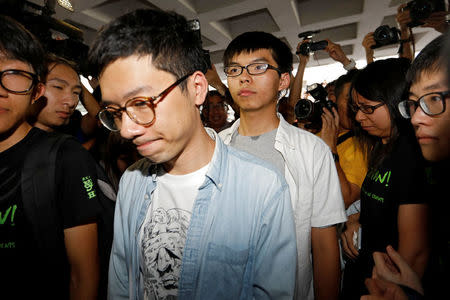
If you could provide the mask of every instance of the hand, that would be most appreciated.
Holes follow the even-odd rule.
[[[369,291],[370,295],[362,296],[360,300],[408,300],[408,298],[400,286],[390,282],[378,279],[366,279],[365,284]]]
[[[328,145],[333,153],[337,153],[337,143],[339,128],[339,116],[336,109],[333,107],[331,113],[328,109],[324,108],[321,116],[322,120],[322,128],[320,136],[324,142]]]
[[[346,229],[341,235],[342,249],[343,247],[344,254],[348,257],[352,259],[356,259],[359,254],[358,250],[355,247],[353,243],[353,237],[354,233],[358,233],[358,231],[360,227],[359,218],[349,216],[348,220],[346,223]]]
[[[345,54],[342,49],[340,45],[332,42],[328,39],[325,40],[328,42],[328,46],[325,49],[326,52],[328,52],[329,56],[334,60],[342,63],[344,66],[351,62],[350,61]]]
[[[398,24],[401,31],[405,31],[408,29],[408,25],[412,20],[410,16],[410,12],[409,9],[403,10],[406,6],[408,4],[404,3],[399,6],[397,10],[396,20]]]
[[[309,121],[298,121],[297,123],[297,127],[305,130],[313,134],[317,134],[320,130],[313,128],[311,128],[307,125],[311,125],[313,123]]]
[[[435,12],[430,15],[427,19],[423,20],[422,20],[425,24],[421,25],[421,27],[430,27],[441,33],[443,33],[447,30],[448,26],[447,22],[446,21],[446,16],[450,13],[445,11],[441,11],[439,12]]]
[[[387,253],[375,252],[373,254],[375,265],[373,269],[373,273],[372,278],[380,278],[394,283],[399,284],[410,287],[423,295],[423,290],[420,279],[418,276],[399,253],[392,248],[392,246],[386,247]]]
[[[373,54],[373,50],[374,49],[370,48],[376,44],[374,37],[374,32],[369,32],[364,38],[362,44],[366,51],[366,53],[370,53]]]
[[[307,62],[308,63],[310,55],[303,55],[300,53],[296,54],[298,55],[300,63],[301,64],[305,66],[306,66]],[[299,52],[300,47],[302,44],[311,42],[311,40],[309,39],[304,39],[303,41],[299,42],[296,49],[296,53]]]

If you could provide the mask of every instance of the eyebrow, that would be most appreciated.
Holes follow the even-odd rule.
[[[250,64],[260,62],[268,63],[268,60],[266,58],[262,57],[254,59],[251,61],[250,60]],[[239,63],[235,62],[231,61],[233,62],[230,62],[230,65],[239,65]]]
[[[431,92],[437,89],[442,88],[444,87],[442,83],[438,82],[439,83],[436,83],[429,85],[424,88],[424,91],[429,92]],[[420,96],[415,95],[413,92],[409,91],[409,95],[411,96],[418,97]]]
[[[144,86],[139,86],[128,92],[122,96],[122,99],[129,99],[134,97],[144,92],[149,92],[154,89],[147,85],[142,85]]]
[[[47,81],[47,82],[56,81],[62,84],[69,85],[70,85],[66,80],[59,78],[52,78],[48,80]],[[75,85],[74,88],[80,88],[81,90],[82,86],[78,84],[79,85]]]
[[[122,95],[121,99],[124,101],[128,101],[128,100],[137,96],[140,94],[145,93],[143,92],[149,93],[154,89],[148,85],[142,85],[144,86],[139,86],[132,90],[127,92],[126,94]],[[116,105],[121,106],[115,101],[108,100],[106,99],[102,99],[102,102],[104,106],[112,105]]]

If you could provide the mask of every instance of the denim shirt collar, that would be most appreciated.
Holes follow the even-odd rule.
[[[223,189],[222,188],[223,175],[220,170],[224,170],[224,166],[227,164],[226,157],[223,153],[227,150],[226,146],[215,131],[213,129],[205,127],[205,129],[208,134],[215,142],[215,146],[213,156],[210,162],[210,165],[207,171],[206,176],[208,178],[214,183],[219,190]],[[151,164],[148,169],[148,175],[151,176],[153,182],[156,186],[157,176],[157,172],[159,164]],[[208,181],[205,181],[200,187],[200,189],[204,188],[207,185]]]

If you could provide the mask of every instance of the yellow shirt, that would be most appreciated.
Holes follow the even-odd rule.
[[[362,184],[367,172],[367,161],[365,158],[354,137],[350,137],[343,142],[337,146],[337,152],[339,156],[339,161],[340,165],[344,172],[346,176],[348,181],[360,187]],[[347,132],[347,131],[340,133],[339,137]]]

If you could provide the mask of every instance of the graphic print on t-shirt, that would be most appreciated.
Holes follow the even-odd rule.
[[[362,187],[361,192],[366,195],[368,195],[366,196],[382,203],[384,203],[385,197],[384,199],[385,188],[386,190],[389,186],[389,182],[391,175],[391,171],[389,170],[385,170],[381,172],[378,170],[369,170],[369,171],[366,176],[366,180],[370,180],[373,182],[371,186],[377,186],[374,193],[373,189],[372,191],[367,191],[366,187],[364,186]]]
[[[144,295],[145,299],[177,299],[178,285],[185,241],[191,215],[188,211],[176,208],[166,210],[162,208],[156,208],[153,213],[150,222],[146,223],[143,232],[143,243],[142,247],[144,264],[149,267],[143,272],[147,272],[144,277]]]

